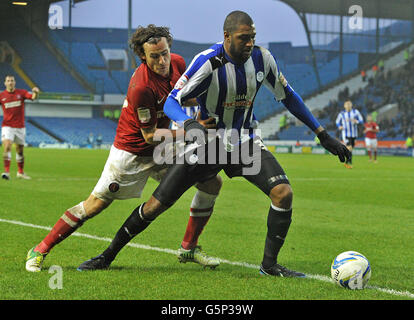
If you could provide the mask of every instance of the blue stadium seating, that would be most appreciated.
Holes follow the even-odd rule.
[[[18,55],[22,58],[21,67],[26,73],[39,87],[42,91],[55,92],[70,92],[83,93],[87,92],[58,62],[56,59],[33,33],[23,24],[18,24],[13,27],[13,33],[8,32],[7,29],[0,30],[0,38],[8,42],[11,47],[16,51]],[[14,34],[19,34],[18,38]]]
[[[103,140],[103,144],[112,144],[115,136],[117,124],[113,121],[108,119],[98,118],[87,119],[85,118],[67,118],[45,117],[31,117],[30,119],[42,127],[46,128],[56,136],[68,143],[83,146],[87,144],[87,139],[90,133],[92,132],[95,138],[101,133]]]
[[[26,128],[26,143],[29,145],[37,147],[42,142],[51,144],[55,143],[59,142],[58,141],[44,132],[40,130],[36,127],[27,121],[26,122],[25,124]],[[1,124],[3,120],[3,116],[0,116],[0,124]]]

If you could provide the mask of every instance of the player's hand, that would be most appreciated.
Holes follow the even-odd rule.
[[[320,142],[323,147],[334,155],[338,155],[340,162],[345,162],[345,160],[350,160],[351,156],[351,153],[346,146],[336,139],[330,136],[326,131],[326,130],[321,131],[317,136],[319,138]]]
[[[39,93],[40,91],[38,87],[33,87],[32,90],[32,92]]]
[[[216,121],[214,117],[210,117],[210,118],[204,120],[198,119],[196,120],[206,129],[212,129],[216,128]]]
[[[207,139],[207,129],[200,123],[196,120],[192,119],[189,119],[184,122],[184,128],[186,137],[185,138],[186,141],[190,141],[194,142],[197,141],[203,143],[201,144],[206,143]]]

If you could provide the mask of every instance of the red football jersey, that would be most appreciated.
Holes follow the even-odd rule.
[[[24,99],[32,99],[32,94],[26,90],[22,89],[16,89],[12,92],[8,92],[7,89],[0,93],[0,101],[2,106],[3,112],[3,118],[2,127],[7,126],[15,128],[25,128],[25,121],[24,114],[25,116],[24,103]]]
[[[372,129],[368,131],[366,131],[365,136],[366,138],[375,139],[377,138],[377,133],[371,130],[379,130],[379,126],[374,122],[368,122],[364,124],[366,130],[367,129]]]
[[[134,154],[145,156],[152,156],[154,145],[147,144],[141,132],[140,128],[149,128],[155,126],[158,128],[168,128],[171,120],[164,114],[163,109],[164,103],[170,92],[181,75],[185,70],[185,63],[183,58],[176,54],[171,53],[171,59],[170,74],[167,79],[155,73],[144,63],[137,68],[131,78],[126,96],[119,120],[114,142],[114,146],[119,149],[127,151]]]

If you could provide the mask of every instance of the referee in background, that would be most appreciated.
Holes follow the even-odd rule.
[[[345,168],[352,168],[352,150],[355,145],[355,141],[358,135],[358,124],[363,124],[364,121],[362,116],[358,109],[353,108],[352,100],[346,100],[344,103],[344,110],[339,113],[336,120],[336,125],[338,129],[342,131],[342,139],[343,141],[351,152],[351,157],[345,161]]]

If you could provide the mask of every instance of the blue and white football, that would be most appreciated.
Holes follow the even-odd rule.
[[[366,286],[371,276],[371,267],[369,262],[367,258],[363,255],[355,251],[347,251],[338,255],[333,261],[331,267],[331,276],[335,283],[342,287],[354,290],[357,289],[364,289]]]

